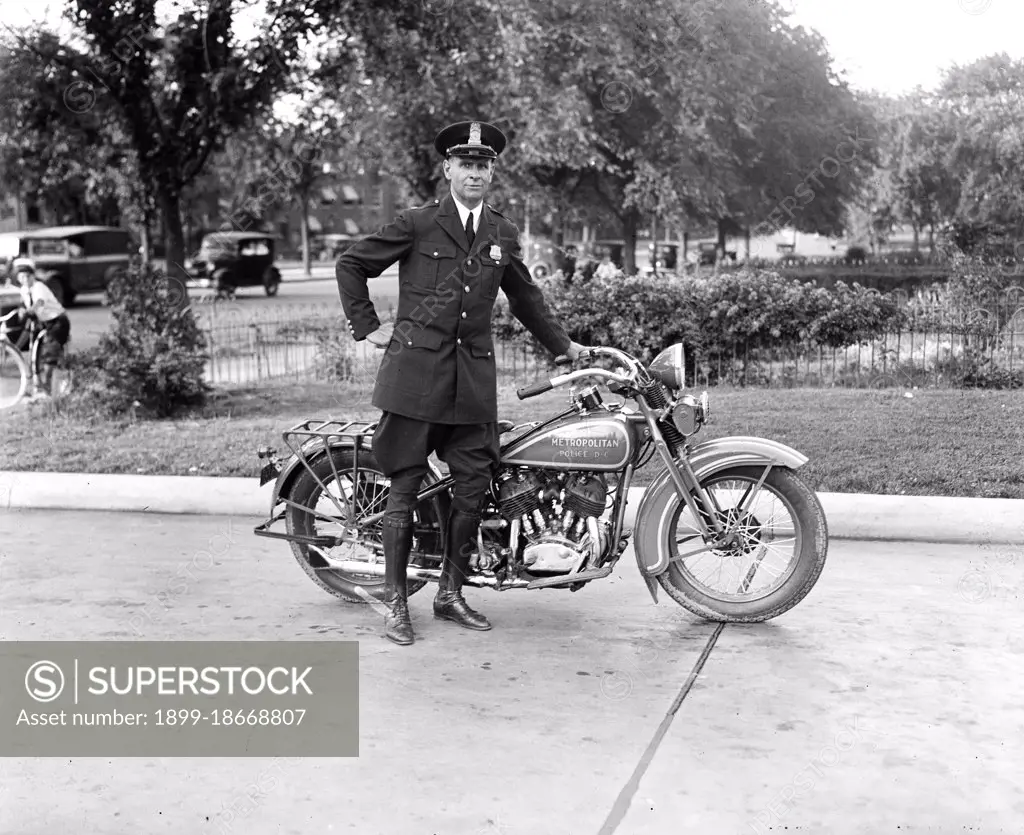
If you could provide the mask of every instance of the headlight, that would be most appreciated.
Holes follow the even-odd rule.
[[[663,350],[652,362],[649,367],[650,374],[660,381],[671,391],[677,391],[685,387],[685,376],[683,346],[680,342]]]

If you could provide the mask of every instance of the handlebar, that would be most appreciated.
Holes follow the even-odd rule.
[[[598,377],[627,386],[635,385],[636,379],[644,370],[642,364],[627,353],[611,348],[596,346],[580,352],[579,359],[591,358],[603,355],[617,360],[631,370],[624,375],[598,368],[586,368],[553,377],[516,390],[520,400],[532,397],[581,378]]]
[[[519,399],[525,399],[545,392],[551,390],[554,386],[551,380],[538,382],[525,387],[519,388],[517,392]]]
[[[16,307],[6,315],[0,318],[0,322],[4,322],[12,318],[20,313],[24,308],[20,307]]]

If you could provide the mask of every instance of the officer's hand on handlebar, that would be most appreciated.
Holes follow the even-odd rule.
[[[372,332],[366,336],[366,340],[378,348],[386,348],[390,343],[393,336],[394,327],[393,323],[386,323],[381,325],[378,329]]]
[[[565,353],[560,355],[555,358],[555,362],[560,364],[567,363],[571,363],[577,361],[583,353],[589,351],[589,347],[585,346],[571,340],[569,347]]]

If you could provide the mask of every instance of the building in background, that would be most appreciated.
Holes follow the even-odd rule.
[[[51,224],[52,220],[42,206],[32,200],[23,198],[19,193],[0,193],[0,233],[17,231]]]

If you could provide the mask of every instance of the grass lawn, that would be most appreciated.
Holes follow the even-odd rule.
[[[791,445],[810,457],[804,473],[818,491],[1024,498],[1024,391],[921,390],[909,393],[893,390],[757,390],[711,389],[712,422],[696,438],[703,439],[728,435],[758,435]],[[257,477],[256,448],[265,443],[287,453],[280,432],[308,417],[376,418],[367,398],[328,384],[282,384],[219,392],[202,413],[172,421],[97,421],[39,404],[0,413],[0,470],[13,470]],[[566,402],[567,390],[555,391],[520,402],[511,387],[501,390],[502,418],[528,420],[549,417]],[[656,460],[638,474],[640,483],[647,482],[657,469]]]

